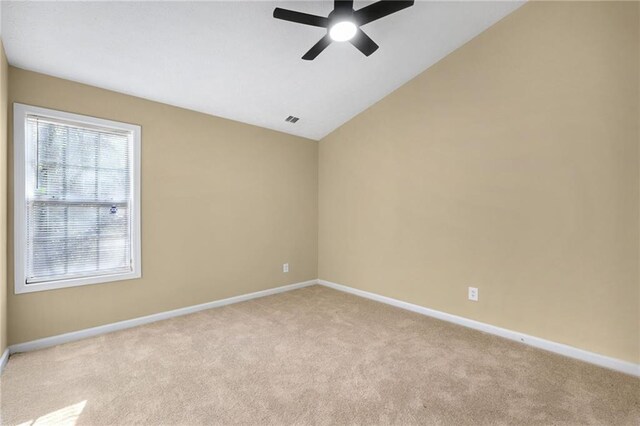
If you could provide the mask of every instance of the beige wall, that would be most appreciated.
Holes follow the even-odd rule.
[[[7,332],[7,271],[6,265],[7,257],[7,147],[7,110],[8,102],[7,98],[8,94],[8,65],[1,39],[0,42],[0,356],[4,351],[8,345]]]
[[[23,103],[142,125],[142,279],[17,295],[13,294],[13,280],[11,276],[8,301],[9,343],[13,344],[43,337],[316,278],[317,274],[317,142],[43,75],[11,67],[9,75],[9,101]],[[281,265],[290,262],[290,273],[283,274]],[[9,205],[9,226],[13,206]],[[13,259],[10,255],[9,268],[11,273]]]
[[[321,278],[633,362],[639,362],[639,163],[639,3],[598,3],[530,2],[320,142],[319,167],[319,274]],[[480,302],[467,301],[467,286],[479,286]]]

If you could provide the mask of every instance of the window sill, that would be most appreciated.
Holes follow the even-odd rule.
[[[16,283],[15,290],[15,294],[19,294],[36,292],[50,290],[81,286],[136,279],[141,278],[141,273],[137,271],[132,272],[104,275],[82,278],[78,278],[52,281],[28,284],[24,283]]]

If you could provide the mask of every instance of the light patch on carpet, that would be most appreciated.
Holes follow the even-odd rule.
[[[42,426],[46,425],[69,426],[75,426],[77,421],[87,402],[87,400],[65,407],[42,416],[38,418],[34,421],[30,421],[22,423],[18,426]]]

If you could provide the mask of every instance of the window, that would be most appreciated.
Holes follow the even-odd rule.
[[[136,278],[141,276],[140,253],[140,127],[133,125],[24,105],[15,103],[14,108],[14,171],[15,275],[15,293],[22,293]]]

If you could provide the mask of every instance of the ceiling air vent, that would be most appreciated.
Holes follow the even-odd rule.
[[[285,120],[287,122],[291,122],[289,123],[295,124],[299,119],[299,117],[292,116],[288,116]]]

